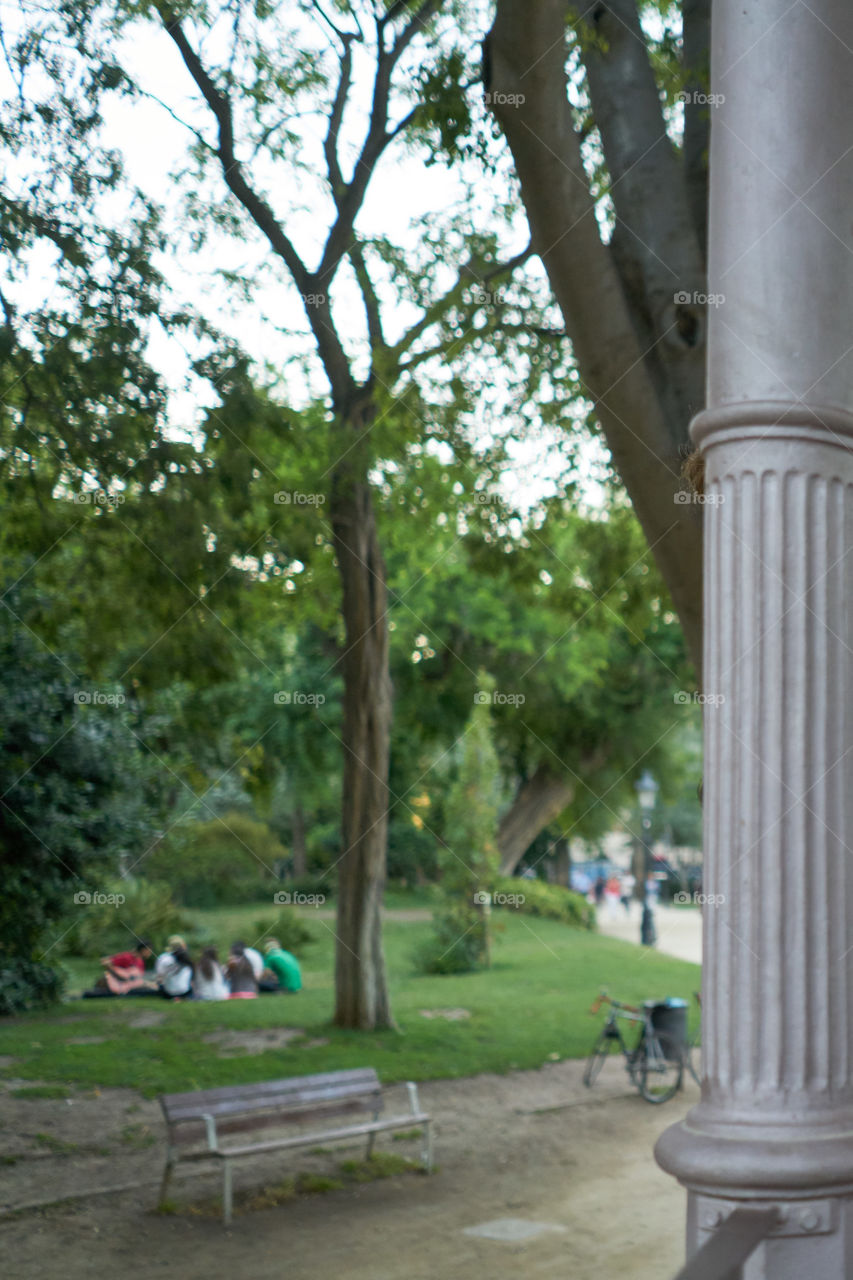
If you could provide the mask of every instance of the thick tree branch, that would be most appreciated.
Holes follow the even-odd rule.
[[[660,395],[674,407],[689,404],[691,414],[703,406],[705,307],[693,300],[705,291],[705,269],[688,203],[682,159],[668,137],[659,93],[639,19],[636,0],[599,0],[592,12],[595,39],[582,42],[593,112],[601,137],[617,221],[611,247],[633,322]],[[691,303],[675,303],[677,294],[689,294]]]
[[[710,90],[710,42],[711,0],[683,0],[682,9],[684,66],[687,73],[685,89],[688,99],[685,104],[684,145],[685,176],[689,208],[704,263],[707,252],[708,163],[710,140],[710,105],[702,99]]]
[[[561,310],[584,383],[594,401],[613,458],[672,595],[698,672],[701,668],[701,507],[674,504],[673,496],[680,486],[681,446],[686,440],[690,409],[666,412],[646,362],[613,260],[601,238],[567,98],[565,70],[565,9],[562,0],[498,0],[495,24],[487,40],[491,72],[490,94],[492,106],[512,150],[536,250],[542,259]]]

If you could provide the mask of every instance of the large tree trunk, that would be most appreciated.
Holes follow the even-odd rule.
[[[503,816],[499,824],[498,841],[501,874],[508,875],[513,873],[519,862],[536,837],[571,802],[575,787],[573,776],[567,773],[557,773],[540,764],[531,777],[521,783],[510,808]]]
[[[706,285],[702,240],[696,229],[696,208],[701,196],[697,131],[690,131],[689,173],[669,142],[638,19],[635,0],[602,0],[585,19],[593,27],[583,45],[589,88],[609,170],[617,223],[610,245],[602,240],[566,89],[566,10],[563,0],[498,0],[495,23],[486,43],[489,99],[513,154],[533,240],[558,300],[586,392],[592,399],[613,458],[674,601],[695,666],[701,678],[701,590],[702,568],[701,505],[675,497],[686,488],[680,478],[689,422],[704,402],[705,307],[701,297]],[[691,22],[702,20],[708,0],[689,5]],[[690,47],[702,46],[700,30]]]
[[[388,657],[385,567],[379,545],[371,490],[355,458],[337,468],[333,478],[330,508],[334,546],[342,584],[346,647],[342,660],[343,683],[343,739],[342,854],[339,865],[336,947],[336,994],[335,1023],[341,1027],[367,1029],[393,1026],[382,943],[380,912],[385,882],[388,803],[387,787],[392,704]]]

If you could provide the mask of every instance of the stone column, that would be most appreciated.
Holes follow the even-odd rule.
[[[743,1280],[844,1280],[853,1274],[853,860],[853,594],[853,3],[847,0],[714,0],[713,15],[708,407],[692,424],[693,437],[706,459],[705,562],[705,889],[719,905],[705,907],[703,1034],[705,1061],[701,1103],[659,1140],[656,1158],[688,1188],[687,1254],[691,1257],[737,1206],[775,1207],[778,1225],[745,1266]]]

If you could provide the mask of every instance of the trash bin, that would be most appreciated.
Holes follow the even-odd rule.
[[[684,999],[671,997],[660,1001],[648,1001],[644,1002],[646,1008],[651,1011],[651,1019],[652,1025],[657,1032],[666,1033],[673,1043],[685,1049],[687,1045],[688,1002]]]

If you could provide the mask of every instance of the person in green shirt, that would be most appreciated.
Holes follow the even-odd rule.
[[[276,981],[280,990],[291,993],[299,992],[302,986],[301,968],[297,960],[290,952],[283,949],[278,940],[273,938],[268,941],[265,946],[266,969]]]

